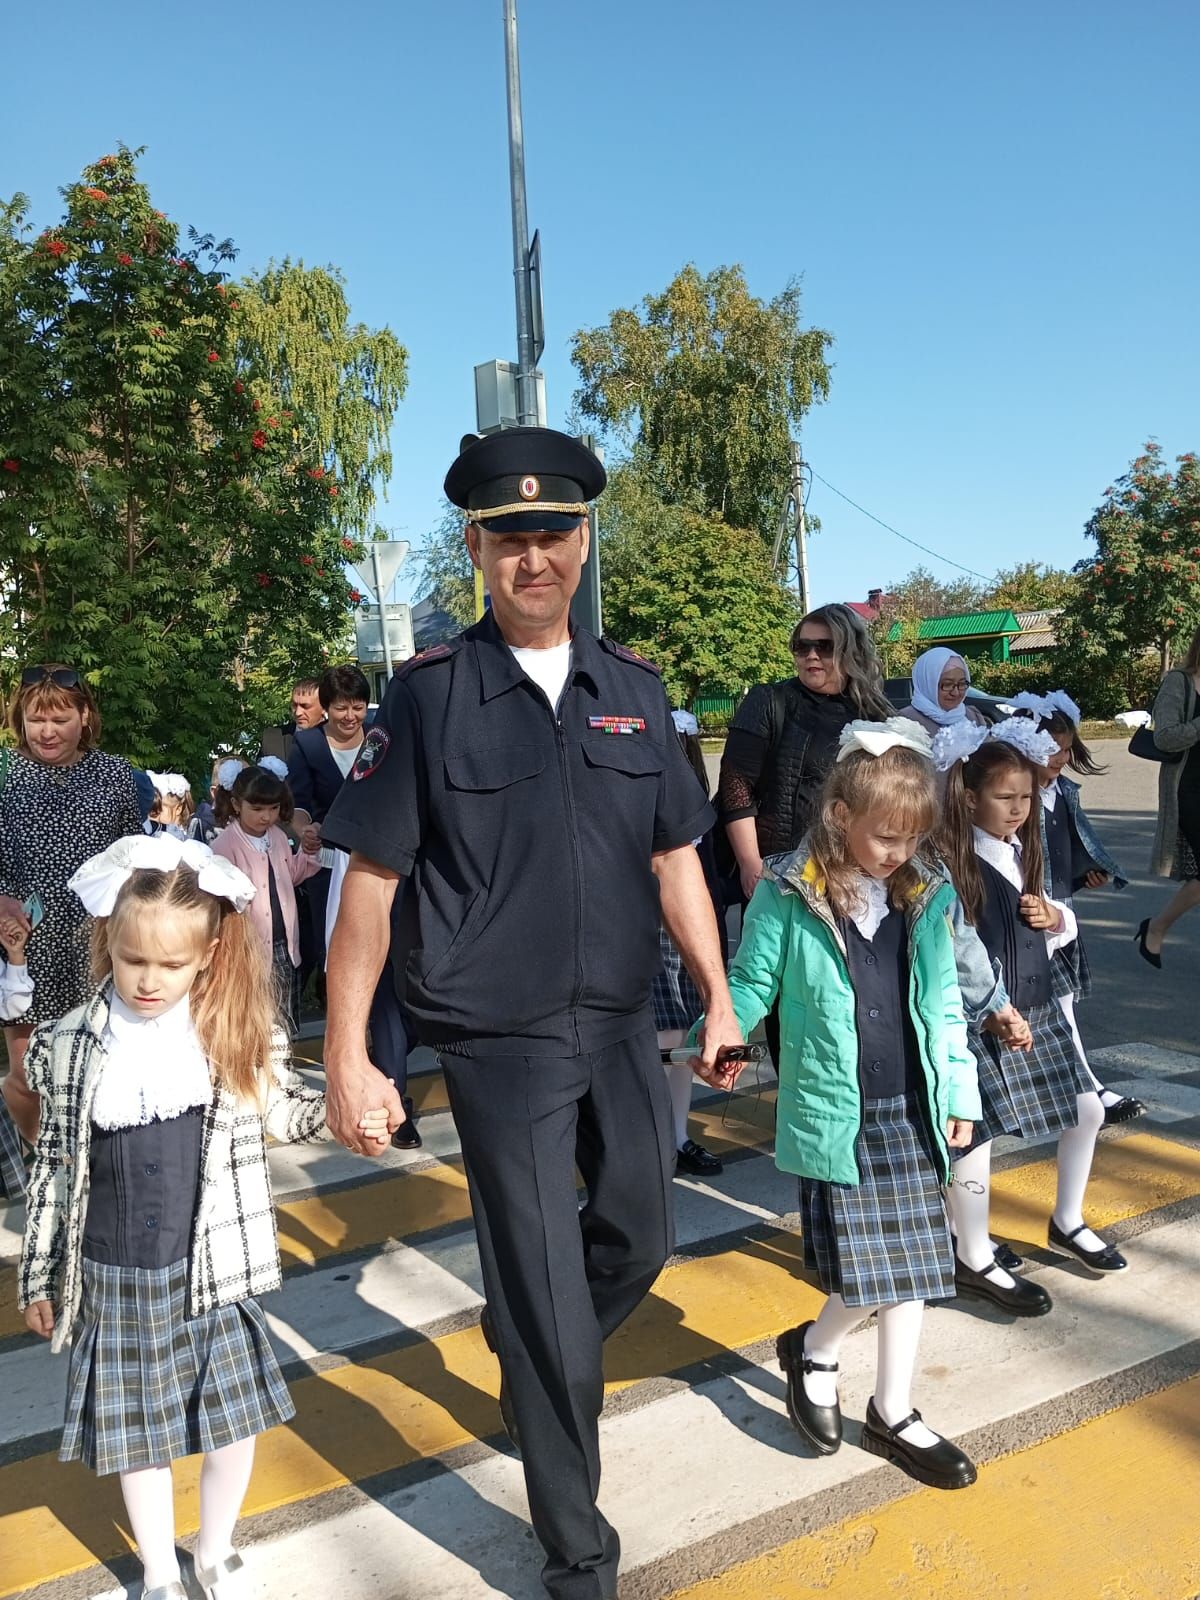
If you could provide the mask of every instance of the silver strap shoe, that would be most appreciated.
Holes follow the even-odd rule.
[[[181,1582],[174,1581],[166,1585],[161,1585],[153,1589],[143,1591],[142,1600],[187,1600],[187,1593]]]
[[[240,1555],[235,1552],[228,1557],[210,1567],[195,1566],[195,1578],[209,1600],[220,1600],[216,1590],[222,1580],[242,1570],[245,1565]],[[154,1600],[153,1596],[146,1600]]]

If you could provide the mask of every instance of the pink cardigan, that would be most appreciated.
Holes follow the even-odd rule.
[[[268,835],[269,856],[255,849],[235,822],[219,832],[212,844],[213,852],[229,860],[247,875],[255,886],[256,894],[247,911],[270,954],[272,949],[269,871],[274,867],[277,892],[283,916],[292,966],[299,966],[298,918],[294,887],[318,872],[321,866],[319,855],[294,854],[282,829],[276,826],[270,829]]]

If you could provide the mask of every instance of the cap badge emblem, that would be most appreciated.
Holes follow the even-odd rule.
[[[522,499],[528,501],[536,500],[540,492],[540,484],[538,478],[529,474],[519,481],[518,491]]]

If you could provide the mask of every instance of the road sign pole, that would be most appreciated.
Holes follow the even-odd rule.
[[[510,179],[518,357],[517,394],[519,424],[529,426],[537,425],[538,420],[535,370],[536,364],[530,244],[528,226],[516,0],[504,0],[505,44],[508,115]]]
[[[381,636],[387,679],[389,684],[393,675],[393,665],[388,634],[388,624],[386,598],[380,570],[379,541],[372,541],[372,563],[379,615]]]

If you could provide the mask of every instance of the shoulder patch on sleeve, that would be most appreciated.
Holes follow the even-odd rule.
[[[602,647],[615,656],[638,666],[656,675],[661,677],[661,670],[658,665],[629,648],[605,636],[600,641]]]
[[[457,652],[461,646],[456,642],[437,644],[414,656],[397,668],[393,675],[393,679],[403,679],[416,670],[439,661],[447,660]]]
[[[368,731],[351,770],[352,781],[360,781],[370,777],[377,771],[390,745],[390,734],[382,726],[376,725]]]

